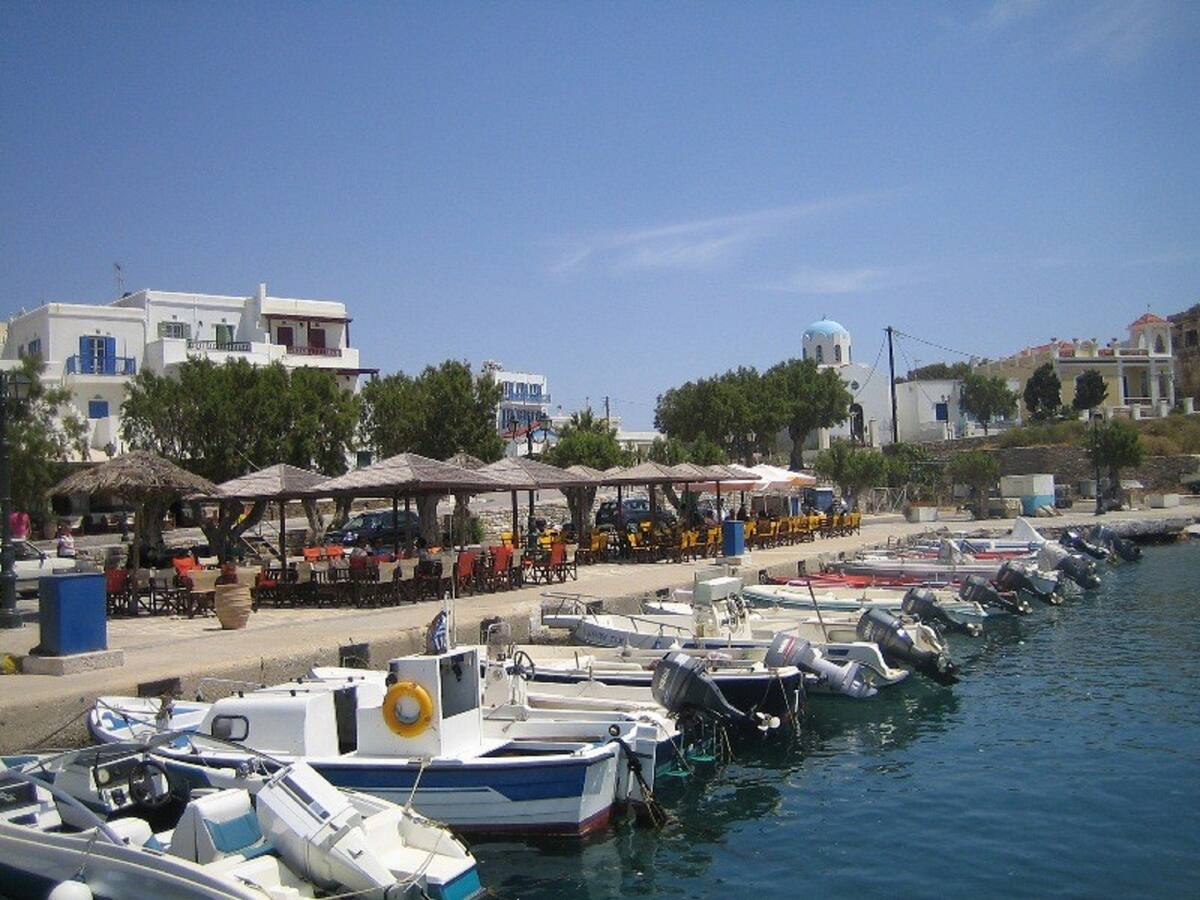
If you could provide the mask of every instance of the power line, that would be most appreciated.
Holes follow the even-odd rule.
[[[902,336],[937,349],[956,354],[969,358],[981,358],[979,354],[974,354],[963,351],[936,343],[896,329],[892,329],[895,335]]]

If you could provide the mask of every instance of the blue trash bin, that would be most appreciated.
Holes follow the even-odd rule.
[[[722,533],[723,541],[722,548],[724,557],[740,557],[745,553],[744,522],[735,520],[727,520],[722,523]]]
[[[101,573],[71,573],[44,576],[39,579],[39,608],[40,642],[38,649],[40,655],[59,656],[107,649],[106,595],[105,576]]]

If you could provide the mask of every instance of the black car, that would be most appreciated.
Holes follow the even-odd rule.
[[[352,546],[364,539],[374,547],[385,547],[405,540],[407,524],[414,539],[419,533],[419,516],[414,512],[401,510],[394,514],[391,510],[360,513],[352,517],[340,528],[332,530],[325,536],[328,542]]]
[[[639,523],[650,520],[650,509],[648,500],[643,498],[631,498],[622,500],[625,524]],[[595,523],[598,528],[608,527],[617,528],[618,510],[617,501],[603,501],[596,512]],[[677,518],[670,510],[659,506],[657,510],[657,521],[661,526],[672,527],[676,524]]]

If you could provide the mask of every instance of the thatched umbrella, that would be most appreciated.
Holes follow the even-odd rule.
[[[165,459],[147,451],[133,451],[116,457],[108,461],[72,474],[52,489],[51,494],[62,495],[107,493],[116,496],[135,507],[135,522],[132,557],[135,570],[141,566],[140,532],[147,509],[171,502],[185,496],[199,494],[209,497],[219,491],[213,483],[184,469]]]
[[[539,489],[567,489],[587,487],[595,483],[591,477],[527,458],[520,457],[503,459],[484,467],[481,471],[508,484],[512,493],[514,537],[517,531],[517,489],[529,489],[529,537],[533,532],[534,508],[533,491]]]
[[[398,497],[404,496],[406,513],[410,495],[436,507],[437,498],[447,494],[465,493],[469,494],[504,490],[506,486],[482,473],[412,453],[401,453],[368,466],[325,481],[310,490],[312,496],[389,497],[393,499],[393,510],[397,507]]]
[[[306,506],[312,505],[315,513],[315,501],[308,495],[312,488],[326,480],[326,476],[309,470],[287,464],[280,463],[222,483],[218,488],[219,500],[251,500],[257,503],[272,500],[279,502],[279,524],[280,558],[283,568],[287,567],[286,540],[286,504],[288,500],[304,499]],[[251,527],[261,516],[263,510],[259,509],[245,520],[247,527]],[[310,524],[315,527],[314,516],[310,515]]]
[[[653,461],[647,461],[634,466],[605,473],[603,483],[618,486],[618,520],[623,527],[624,522],[623,507],[621,503],[621,488],[625,485],[647,485],[651,515],[651,522],[657,524],[656,499],[655,486],[688,482],[689,476],[675,471],[673,468]]]

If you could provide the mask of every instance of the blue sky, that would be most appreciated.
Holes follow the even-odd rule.
[[[102,302],[114,297],[113,261],[122,262],[128,287],[249,294],[260,280],[276,295],[345,300],[365,365],[410,371],[451,356],[544,372],[566,411],[609,395],[629,426],[649,427],[655,395],[676,383],[743,363],[766,367],[798,352],[803,326],[826,313],[851,328],[859,361],[875,359],[885,324],[970,353],[995,356],[1051,337],[1124,337],[1124,326],[1148,307],[1164,315],[1200,301],[1200,3],[1082,2],[963,3],[68,4],[0,5],[1,313],[51,300]],[[949,355],[906,341],[907,358],[924,363]]]

